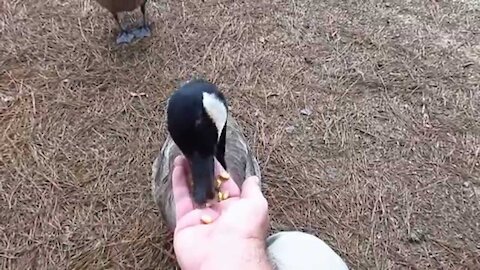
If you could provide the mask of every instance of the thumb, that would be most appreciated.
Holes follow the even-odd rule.
[[[256,176],[251,176],[246,179],[242,185],[241,198],[247,199],[264,199],[261,191],[260,186],[259,178]]]

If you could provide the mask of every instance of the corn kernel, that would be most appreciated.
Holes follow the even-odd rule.
[[[229,195],[228,191],[224,191],[226,192],[218,192],[218,199],[221,201],[228,199]]]
[[[229,176],[228,172],[223,171],[221,174],[220,172],[219,179],[225,181],[229,179],[230,179],[230,174]]]
[[[202,215],[201,220],[203,223],[208,224],[212,222],[212,218],[208,215]]]

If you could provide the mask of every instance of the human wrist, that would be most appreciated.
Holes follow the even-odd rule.
[[[269,260],[267,253],[265,241],[258,239],[244,239],[240,240],[236,239],[221,239],[219,242],[215,241],[214,244],[220,248],[218,250],[212,249],[212,253],[202,264],[200,268],[202,270],[212,270],[221,269],[242,270],[246,269],[257,270],[272,270],[273,268]]]

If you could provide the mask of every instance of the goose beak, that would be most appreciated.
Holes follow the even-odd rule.
[[[202,206],[206,204],[208,200],[213,200],[215,195],[214,188],[214,176],[215,168],[214,155],[202,156],[196,153],[189,159],[192,176],[193,184],[193,196],[194,202],[200,206]]]

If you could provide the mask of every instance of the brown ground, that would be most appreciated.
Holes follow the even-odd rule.
[[[480,44],[480,4],[476,1],[377,0],[367,1],[276,0],[210,1],[151,1],[147,9],[154,24],[154,36],[127,47],[115,47],[116,26],[111,17],[92,0],[66,1],[56,0],[34,1],[5,0],[0,2],[0,129],[1,133],[0,150],[0,269],[114,268],[169,269],[174,265],[171,248],[150,192],[150,167],[163,141],[165,129],[163,114],[166,99],[177,83],[199,73],[219,84],[229,99],[233,112],[244,126],[261,163],[275,230],[298,229],[314,233],[331,245],[353,269],[480,269]]]

